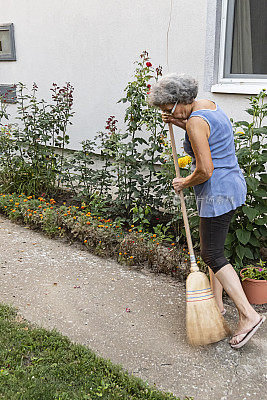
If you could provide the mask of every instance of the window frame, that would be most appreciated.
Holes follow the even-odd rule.
[[[255,78],[250,74],[230,74],[231,56],[232,43],[229,42],[232,40],[233,25],[234,9],[235,0],[222,0],[222,6],[220,30],[220,42],[218,66],[218,74],[217,83],[211,87],[211,92],[239,93],[256,94],[262,89],[267,87],[267,74],[263,75],[255,74]],[[227,38],[227,32],[228,34],[228,41]]]
[[[10,24],[0,24],[0,31],[8,31],[9,33],[11,49],[10,53],[7,55],[1,55],[0,53],[0,61],[16,61],[15,41],[14,32],[14,27],[13,23],[8,23]]]

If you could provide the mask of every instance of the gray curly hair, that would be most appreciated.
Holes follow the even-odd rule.
[[[193,102],[197,95],[198,91],[198,82],[192,77],[188,75],[184,74],[171,73],[163,77],[156,83],[151,87],[150,92],[148,98],[148,104],[157,107],[168,104],[175,104],[176,102],[184,104],[189,104]]]

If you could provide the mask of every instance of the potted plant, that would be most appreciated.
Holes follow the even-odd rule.
[[[249,265],[245,268],[240,271],[241,283],[248,300],[252,304],[263,304],[267,303],[267,269],[264,265],[266,264],[262,260],[256,265]]]

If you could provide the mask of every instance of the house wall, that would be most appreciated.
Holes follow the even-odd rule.
[[[104,128],[106,119],[111,115],[115,115],[122,127],[125,105],[117,102],[123,95],[123,90],[134,71],[134,62],[144,49],[148,51],[153,65],[162,65],[164,74],[170,72],[185,72],[199,79],[199,98],[208,98],[217,102],[233,120],[246,118],[244,110],[248,103],[246,95],[210,93],[210,89],[216,68],[216,54],[218,43],[215,33],[219,23],[216,8],[220,1],[216,0],[173,0],[169,37],[169,65],[167,65],[167,30],[169,22],[171,0],[45,0],[0,0],[1,12],[0,23],[14,23],[17,61],[0,61],[0,84],[22,82],[30,88],[35,81],[39,87],[39,96],[49,100],[52,82],[62,85],[68,80],[74,87],[74,106],[75,116],[70,131],[71,140],[70,147],[74,149],[79,148],[79,142],[87,138],[93,138],[96,132]],[[184,133],[176,127],[178,148]],[[15,113],[15,105],[10,105],[11,112]]]

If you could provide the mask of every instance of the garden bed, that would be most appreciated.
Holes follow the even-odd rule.
[[[125,264],[129,266],[142,267],[146,266],[154,272],[168,274],[181,281],[185,281],[190,269],[189,256],[186,248],[181,248],[175,243],[170,243],[168,247],[163,244],[164,240],[156,235],[144,231],[133,225],[126,231],[121,223],[92,214],[88,205],[84,204],[80,206],[62,204],[58,206],[54,199],[46,199],[42,197],[38,197],[12,194],[0,194],[0,212],[12,220],[21,223],[26,224],[32,228],[40,230],[51,237],[65,237],[71,241],[79,241],[89,251],[94,254],[104,258],[111,257],[121,264]],[[207,267],[198,257],[197,261],[201,270],[207,272]]]

